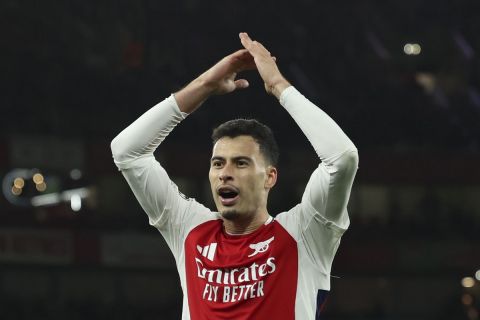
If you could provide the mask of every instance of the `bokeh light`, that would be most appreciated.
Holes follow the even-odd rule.
[[[41,183],[36,184],[36,188],[39,192],[43,192],[45,191],[47,187],[46,183],[42,181]]]
[[[72,169],[70,172],[70,177],[74,180],[79,180],[82,176],[82,171],[78,169]]]
[[[404,45],[404,53],[408,55],[417,55],[421,53],[421,46],[417,43],[408,43]]]
[[[471,305],[473,302],[473,297],[469,294],[463,294],[462,297],[462,304],[466,305],[467,306]]]
[[[73,194],[71,197],[70,201],[71,203],[71,209],[76,212],[80,211],[82,206],[82,201],[80,195],[76,194]]]
[[[17,196],[21,195],[22,191],[22,189],[20,188],[15,187],[17,186],[13,186],[11,190],[12,194],[15,194],[13,195]]]
[[[44,183],[44,178],[42,174],[40,173],[36,173],[35,175],[34,173],[32,180],[33,178],[34,183],[38,185]]]
[[[474,286],[475,284],[475,279],[471,277],[464,277],[461,282],[462,286],[466,288],[470,288]]]
[[[21,189],[25,186],[25,182],[23,178],[19,177],[14,180],[14,185],[16,188]]]

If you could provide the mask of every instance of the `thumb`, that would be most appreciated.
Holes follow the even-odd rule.
[[[249,85],[248,81],[245,79],[239,79],[234,81],[236,89],[244,89],[248,87]]]

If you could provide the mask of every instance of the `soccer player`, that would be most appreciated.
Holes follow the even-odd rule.
[[[244,48],[224,58],[185,87],[149,110],[117,136],[111,145],[114,161],[123,174],[139,202],[148,215],[150,224],[158,229],[165,239],[175,258],[184,295],[182,319],[205,320],[229,319],[242,320],[250,319],[303,320],[319,319],[320,310],[330,286],[331,265],[342,235],[349,225],[347,205],[358,162],[357,148],[332,119],[298,92],[280,73],[275,59],[261,43],[254,41],[245,33],[240,33],[240,40]],[[153,155],[154,151],[179,122],[183,120],[212,95],[224,94],[248,87],[246,79],[237,79],[237,73],[248,69],[257,69],[264,82],[266,91],[276,97],[299,126],[322,161],[311,176],[300,203],[294,207],[273,217],[267,212],[267,200],[270,189],[276,184],[278,150],[270,128],[254,120],[231,120],[216,128],[212,136],[214,142],[209,173],[211,188],[217,211],[212,211],[196,201],[183,196]]]

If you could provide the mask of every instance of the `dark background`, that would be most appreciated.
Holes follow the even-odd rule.
[[[480,116],[480,3],[476,1],[358,1],[322,2],[310,0],[288,1],[77,1],[24,1],[3,0],[0,4],[0,173],[4,195],[0,197],[0,319],[180,319],[182,296],[174,261],[159,233],[153,229],[111,159],[109,142],[125,127],[153,105],[180,88],[224,56],[240,48],[238,32],[245,31],[265,45],[277,57],[280,70],[303,93],[335,119],[358,147],[361,161],[349,204],[351,227],[343,239],[333,266],[332,291],[324,313],[325,319],[479,319],[480,279]],[[269,210],[272,214],[288,209],[299,201],[307,179],[317,163],[316,155],[303,134],[273,97],[266,95],[256,72],[245,74],[252,86],[247,90],[212,99],[181,123],[162,145],[156,156],[183,192],[213,208],[207,177],[211,128],[234,117],[254,117],[273,127],[281,149],[279,182],[271,195]],[[30,199],[43,194],[57,195],[61,198],[57,204],[30,206]],[[40,193],[31,179],[35,172],[43,173],[47,189]],[[15,176],[23,175],[25,184],[20,195],[14,196],[11,190]],[[417,43],[422,47],[419,55],[407,55],[403,50],[406,43]],[[79,189],[89,193],[73,211],[74,202],[78,205]]]

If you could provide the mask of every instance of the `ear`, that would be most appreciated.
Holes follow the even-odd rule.
[[[266,178],[264,186],[266,189],[270,189],[276,184],[277,178],[277,169],[273,166],[269,165],[266,169]]]

